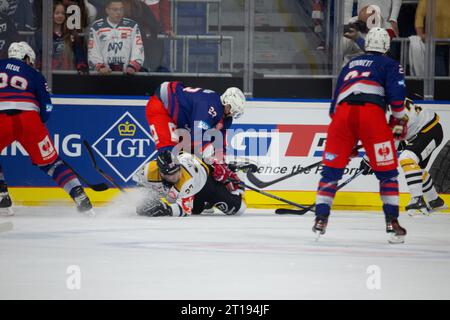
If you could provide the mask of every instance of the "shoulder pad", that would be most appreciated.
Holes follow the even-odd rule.
[[[99,19],[97,20],[92,23],[92,27],[91,28],[95,30],[97,30],[101,28],[105,23],[105,19]]]
[[[122,20],[122,24],[125,26],[128,26],[133,27],[138,24],[137,23],[137,22],[131,19],[127,18],[123,18]]]

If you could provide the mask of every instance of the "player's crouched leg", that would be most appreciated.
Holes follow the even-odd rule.
[[[201,204],[207,203],[214,207],[218,209],[222,212],[227,215],[242,215],[245,211],[247,207],[241,190],[237,190],[230,192],[223,183],[215,181],[212,177],[208,177],[207,181],[205,185],[201,191],[195,195],[193,215],[194,213],[204,211],[204,205],[202,206]]]
[[[53,179],[57,183],[59,187],[63,188],[66,193],[69,194],[75,203],[79,212],[85,213],[89,215],[93,215],[95,214],[92,209],[92,205],[89,198],[85,192],[79,180],[71,168],[59,158],[59,155],[54,162],[50,164],[44,165],[39,165],[39,168]]]

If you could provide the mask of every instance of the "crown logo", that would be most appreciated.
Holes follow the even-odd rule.
[[[136,132],[136,126],[135,124],[131,124],[127,121],[124,123],[122,123],[118,125],[118,129],[120,137],[121,136],[134,136]]]

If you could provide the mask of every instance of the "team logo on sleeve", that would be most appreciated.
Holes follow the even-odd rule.
[[[394,163],[394,157],[393,148],[389,140],[385,142],[379,143],[374,145],[376,161],[378,166],[386,166],[390,165]]]

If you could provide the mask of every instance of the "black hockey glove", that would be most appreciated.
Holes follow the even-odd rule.
[[[157,200],[157,201],[148,202],[141,205],[136,208],[136,211],[138,215],[145,216],[157,217],[158,216],[172,216],[172,210],[170,206],[165,203],[161,201]]]
[[[362,158],[359,169],[362,173],[364,175],[369,175],[373,173],[373,171],[368,162],[365,158]]]

